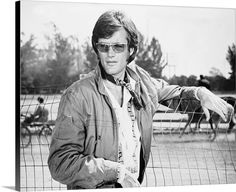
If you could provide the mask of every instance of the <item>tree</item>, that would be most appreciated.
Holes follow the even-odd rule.
[[[20,55],[20,69],[21,83],[21,87],[23,88],[27,87],[32,86],[33,78],[34,77],[32,73],[29,72],[32,71],[32,68],[38,60],[38,51],[36,47],[36,44],[34,44],[35,37],[31,34],[29,38],[29,39],[24,42],[22,39],[25,34],[22,31],[21,36]],[[27,90],[23,89],[23,92]]]
[[[49,85],[67,85],[71,83],[75,79],[75,75],[79,79],[79,71],[80,73],[79,64],[80,66],[82,61],[81,59],[82,57],[81,52],[78,46],[78,39],[74,37],[70,36],[71,37],[64,37],[58,30],[54,23],[53,25],[54,29],[54,33],[52,38],[48,37],[47,38],[48,42],[49,40],[49,45],[47,50],[45,51],[48,53],[46,61],[48,86]]]
[[[187,80],[187,86],[196,86],[197,84],[197,76],[193,75],[190,75]]]
[[[214,67],[213,66],[209,72],[211,76],[223,76],[222,72],[217,68]]]
[[[86,41],[84,46],[83,47],[83,52],[85,56],[85,59],[83,63],[84,64],[84,68],[83,72],[86,73],[87,73],[94,69],[97,65],[98,61],[97,56],[89,42],[90,41]]]
[[[139,46],[138,52],[135,60],[136,64],[143,68],[150,73],[151,76],[155,78],[161,78],[162,76],[162,71],[167,64],[163,59],[162,61],[162,54],[161,47],[158,40],[154,37],[151,39],[150,44],[147,40],[145,41],[143,36],[141,34],[140,36],[141,40]]]
[[[236,48],[234,42],[231,47],[229,45],[228,48],[226,58],[226,59],[230,65],[231,71],[229,74],[230,74],[230,85],[232,86],[232,90],[236,90],[236,85],[235,87],[236,81],[236,68],[235,70],[236,66]]]
[[[187,77],[184,75],[178,76],[174,75],[168,82],[170,82],[168,83],[174,85],[187,86],[188,84],[188,77]]]
[[[228,81],[224,76],[218,75],[214,75],[216,76],[212,76],[208,77],[209,82],[210,80],[211,90],[214,91],[229,91],[230,89],[230,87],[228,85]]]

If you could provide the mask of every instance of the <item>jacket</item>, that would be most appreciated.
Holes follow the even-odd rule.
[[[81,188],[98,188],[116,182],[118,171],[117,167],[118,149],[118,143],[117,120],[104,86],[102,82],[101,72],[98,65],[95,70],[89,73],[85,78],[75,82],[68,88],[62,96],[60,101],[56,123],[55,127],[53,131],[48,162],[49,169],[53,178],[63,184],[67,185],[68,189]],[[181,87],[174,85],[163,86],[163,83],[150,77],[147,72],[132,62],[127,67],[127,71],[131,77],[136,81],[135,91],[140,97],[144,106],[141,110],[135,112],[137,119],[138,127],[140,131],[141,135],[140,175],[138,179],[141,184],[149,158],[153,130],[152,127],[153,117],[159,105],[159,102],[173,98],[195,98],[194,93],[195,87]]]

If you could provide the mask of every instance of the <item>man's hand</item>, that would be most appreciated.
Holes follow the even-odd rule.
[[[198,90],[197,95],[200,100],[201,104],[201,105],[206,116],[206,118],[207,122],[210,118],[210,115],[209,110],[211,110],[215,112],[220,115],[222,119],[226,122],[230,121],[230,120],[232,117],[234,110],[232,106],[222,99],[204,87],[202,87]]]
[[[119,176],[118,183],[120,183],[123,188],[139,187],[140,187],[140,185],[139,181],[135,178],[134,178],[133,174],[122,165],[121,164],[120,168],[119,172],[120,170]]]

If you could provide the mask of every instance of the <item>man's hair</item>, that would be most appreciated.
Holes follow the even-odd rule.
[[[128,63],[129,63],[134,60],[135,56],[137,52],[139,40],[138,39],[138,35],[139,33],[135,25],[132,20],[127,17],[123,12],[119,11],[108,11],[104,13],[98,18],[98,19],[94,27],[92,35],[92,44],[93,48],[97,55],[98,55],[98,51],[96,47],[96,43],[97,43],[99,38],[109,38],[117,31],[122,27],[125,29],[128,35],[128,49],[133,48],[134,52],[130,56],[128,59]]]

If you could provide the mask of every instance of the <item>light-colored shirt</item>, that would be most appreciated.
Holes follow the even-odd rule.
[[[141,143],[140,142],[140,131],[138,130],[137,121],[135,115],[134,107],[132,103],[131,101],[130,103],[131,97],[131,96],[128,90],[124,86],[123,97],[123,104],[121,107],[115,97],[112,94],[104,83],[104,85],[111,101],[111,103],[115,112],[118,121],[119,149],[118,161],[123,164],[125,165],[125,167],[132,172],[137,179],[139,175],[140,152]],[[131,87],[134,89],[135,85],[135,81],[134,80],[130,78]]]

